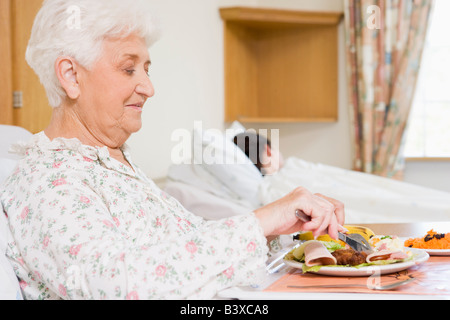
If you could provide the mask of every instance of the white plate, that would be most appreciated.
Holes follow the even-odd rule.
[[[317,272],[310,272],[322,275],[337,276],[342,276],[351,277],[362,276],[381,275],[386,274],[393,273],[407,269],[413,266],[424,262],[429,259],[429,255],[426,251],[412,248],[408,248],[407,250],[413,252],[413,259],[405,262],[401,262],[387,265],[374,265],[363,267],[358,268],[352,267],[324,267],[320,268]],[[296,268],[302,269],[303,263],[298,262],[293,260],[283,260],[286,265]]]
[[[450,256],[450,249],[418,249],[426,252],[430,255],[437,256]]]

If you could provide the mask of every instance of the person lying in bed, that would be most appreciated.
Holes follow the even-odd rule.
[[[237,134],[233,139],[234,144],[239,147],[259,170],[263,176],[275,174],[277,172],[284,166],[284,158],[279,149],[273,147],[270,139],[250,130],[248,131]],[[335,200],[320,193],[315,193],[315,195],[325,199],[340,206],[343,206],[343,204]]]
[[[284,159],[282,154],[277,148],[273,148],[270,139],[251,131],[246,131],[238,134],[233,138],[233,142],[239,147],[259,170],[263,176],[274,174],[284,166]]]
[[[148,75],[150,61],[148,49],[156,38],[156,29],[149,18],[148,9],[141,1],[103,0],[46,0],[35,20],[26,56],[28,62],[40,78],[47,92],[50,104],[54,109],[50,125],[22,147],[24,158],[0,190],[2,204],[9,226],[7,257],[15,268],[25,299],[148,299],[211,298],[220,290],[231,286],[253,284],[264,269],[267,253],[266,236],[288,234],[301,230],[313,230],[316,234],[327,232],[335,236],[344,219],[344,212],[340,202],[319,197],[302,188],[297,188],[280,200],[245,215],[207,222],[184,209],[178,202],[161,191],[134,163],[125,142],[142,127],[141,116],[146,100],[154,95],[154,89]],[[304,224],[295,217],[295,209],[302,209],[312,220]],[[70,15],[78,12],[80,16],[77,25]]]

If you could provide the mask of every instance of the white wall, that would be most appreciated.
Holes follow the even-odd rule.
[[[405,170],[404,175],[404,181],[410,183],[416,184],[431,188],[445,191],[450,192],[450,161],[407,161]]]
[[[191,0],[187,1],[173,0],[148,0],[153,6],[163,25],[163,36],[150,51],[152,61],[151,76],[156,92],[155,96],[147,102],[143,115],[144,126],[141,131],[130,138],[129,144],[132,148],[134,159],[152,179],[164,178],[171,163],[171,150],[178,142],[170,140],[174,130],[181,128],[192,130],[195,121],[202,121],[204,129],[215,128],[224,130],[224,82],[223,25],[219,13],[219,7],[238,6],[252,6],[302,10],[343,11],[343,0]],[[346,87],[346,63],[344,43],[344,27],[342,21],[339,30],[339,120],[335,123],[256,124],[247,127],[257,129],[280,129],[280,148],[285,157],[296,156],[309,161],[319,162],[347,169],[351,168],[352,149]],[[405,174],[405,181],[443,190],[450,191],[450,179],[444,179],[450,175],[450,163],[437,164],[428,162],[421,164],[407,162]]]

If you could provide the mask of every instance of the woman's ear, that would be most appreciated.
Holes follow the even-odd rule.
[[[58,79],[61,85],[70,99],[74,100],[78,98],[80,94],[80,91],[77,74],[77,67],[75,61],[70,57],[64,56],[60,56],[62,57],[58,57],[55,63],[55,71]]]

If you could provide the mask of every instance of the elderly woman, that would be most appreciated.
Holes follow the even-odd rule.
[[[223,220],[206,222],[185,210],[176,200],[165,195],[133,162],[125,144],[130,135],[141,128],[141,116],[146,100],[155,94],[148,73],[151,64],[148,49],[155,39],[155,28],[148,18],[148,9],[139,1],[105,0],[47,0],[36,17],[26,56],[28,62],[38,75],[46,89],[50,104],[54,109],[50,125],[23,148],[24,156],[14,173],[0,190],[1,203],[8,218],[10,232],[7,256],[13,265],[27,299],[135,299],[212,298],[217,291],[230,286],[251,284],[258,280],[259,271],[264,270],[267,251],[266,237],[303,230],[312,230],[317,234],[327,231],[334,236],[343,220],[343,209],[337,201],[320,197],[300,188],[274,203],[243,216],[237,216]],[[295,217],[296,208],[311,216],[311,221],[304,223]],[[79,25],[71,26],[68,20],[73,12],[80,14]]]

